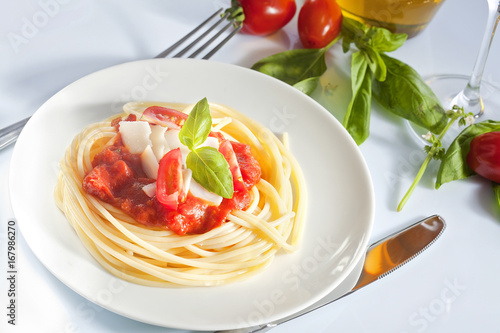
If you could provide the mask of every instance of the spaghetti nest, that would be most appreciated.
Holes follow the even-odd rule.
[[[92,159],[118,134],[111,124],[111,119],[88,126],[76,136],[68,148],[60,165],[60,172],[55,191],[55,200],[90,253],[103,267],[116,276],[137,284],[162,287],[173,286],[204,286],[219,285],[248,277],[266,268],[280,249],[295,251],[299,244],[305,213],[306,189],[301,169],[287,147],[287,140],[280,141],[271,131],[232,108],[211,103],[210,110],[213,120],[213,130],[222,132],[226,138],[249,144],[253,155],[260,164],[262,171],[261,181],[251,189],[252,202],[246,210],[232,211],[224,224],[203,234],[189,235],[178,235],[170,230],[156,229],[140,224],[119,209],[103,202],[85,192],[82,187],[83,178],[92,168]],[[192,105],[138,102],[125,104],[122,118],[133,113],[141,117],[143,109],[153,105],[165,106],[184,112],[191,110]]]

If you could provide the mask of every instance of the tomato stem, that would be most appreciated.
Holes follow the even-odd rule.
[[[245,18],[245,15],[243,9],[237,0],[235,1],[233,0],[232,3],[231,7],[226,9],[222,15],[223,16],[227,15],[228,12],[229,14],[227,17],[228,21],[229,20],[235,19],[235,23],[238,22],[243,22]]]

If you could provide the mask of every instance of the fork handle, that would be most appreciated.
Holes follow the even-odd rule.
[[[12,143],[16,141],[22,130],[30,118],[31,117],[29,117],[20,121],[1,129],[0,130],[0,150],[6,147]]]

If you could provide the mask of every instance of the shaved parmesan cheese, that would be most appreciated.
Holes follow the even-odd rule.
[[[184,193],[188,193],[189,191],[190,185],[192,178],[192,170],[187,168],[182,170],[183,184],[183,191]]]
[[[159,125],[151,125],[151,133],[150,138],[152,145],[152,149],[156,157],[157,161],[160,161],[163,156],[170,150],[165,139],[165,133],[167,128]]]
[[[170,129],[165,132],[165,139],[167,143],[169,150],[174,150],[172,149],[180,148],[182,157],[182,162],[184,166],[186,166],[186,162],[187,156],[188,155],[190,151],[188,147],[181,143],[180,139],[179,138],[179,134],[180,130],[172,129]]]
[[[119,130],[124,144],[129,151],[134,154],[138,154],[142,153],[147,146],[152,144],[150,140],[151,128],[147,122],[139,121],[121,121],[119,124]]]
[[[150,145],[146,146],[146,147],[141,155],[141,162],[143,171],[145,172],[148,178],[157,179],[158,170],[159,168],[159,164],[157,159]]]
[[[168,145],[171,150],[174,149],[184,147],[188,148],[180,142],[179,136],[180,130],[172,129],[170,129],[165,132],[164,136],[166,141]]]
[[[190,189],[192,195],[199,198],[204,200],[217,206],[221,203],[223,198],[220,196],[214,193],[207,190],[193,179],[191,179],[190,185],[189,189]]]
[[[208,137],[203,143],[198,146],[201,147],[206,147],[204,146],[213,147],[211,148],[219,149],[219,141],[217,138],[213,137]]]
[[[142,189],[147,196],[151,198],[155,196],[156,194],[156,182],[145,185],[145,186],[142,187]]]

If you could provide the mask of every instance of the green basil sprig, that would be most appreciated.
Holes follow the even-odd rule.
[[[351,69],[352,87],[353,95],[342,123],[352,136],[359,146],[369,135],[369,127],[371,112],[371,103],[372,93],[377,101],[388,110],[401,117],[408,119],[433,132],[438,133],[446,126],[447,120],[435,94],[429,89],[421,77],[409,66],[386,55],[385,53],[394,51],[404,44],[407,34],[392,33],[385,28],[369,27],[357,21],[343,17],[341,34],[328,45],[320,49],[298,49],[285,51],[265,58],[254,64],[251,68],[272,76],[294,86],[309,95],[313,92],[319,83],[320,76],[324,74],[327,69],[325,58],[325,52],[341,38],[343,51],[347,54],[353,44],[357,50],[352,54]]]
[[[374,81],[382,81],[386,79],[387,73],[387,68],[381,56],[381,52],[394,50],[400,47],[406,39],[406,35],[402,34],[393,34],[384,29],[373,27],[369,27],[357,21],[346,18],[343,21],[342,29],[343,41],[342,45],[344,53],[350,52],[352,43],[359,50],[352,53],[351,66],[351,83],[353,95],[343,120],[343,125],[353,138],[358,145],[364,142],[369,137],[369,127],[371,112],[372,86]]]
[[[441,145],[441,139],[445,134],[451,125],[457,120],[461,126],[465,126],[468,121],[469,124],[474,117],[472,113],[465,114],[462,107],[454,106],[451,112],[446,113],[449,119],[448,123],[437,138],[433,135],[429,135],[429,141],[431,145],[426,147],[427,156],[413,183],[408,191],[399,204],[398,210],[401,210],[418,183],[426,169],[429,162],[433,158],[441,161],[436,180],[435,187],[437,189],[444,184],[451,181],[463,179],[476,174],[467,164],[467,156],[470,150],[470,144],[473,139],[479,135],[490,132],[500,131],[500,121],[487,120],[479,123],[472,124],[465,128],[453,141],[445,152]],[[500,184],[492,182],[493,190],[498,204],[500,207]]]
[[[351,79],[356,80],[357,61],[361,61],[369,63],[365,70],[372,73],[372,90],[373,96],[379,104],[392,113],[409,120],[435,133],[441,132],[446,125],[447,121],[444,110],[440,105],[438,99],[432,91],[425,83],[418,73],[408,65],[385,54],[394,51],[404,44],[407,36],[403,34],[392,33],[385,29],[376,27],[368,27],[355,20],[346,19],[342,27],[344,52],[349,51],[352,43],[359,51],[354,53],[351,67]],[[369,136],[369,122],[370,112],[365,109],[370,107],[370,103],[365,103],[362,107],[356,108],[346,114],[346,118],[351,117],[355,119],[344,119],[344,125],[359,145]],[[355,84],[353,82],[353,100],[358,98]],[[365,57],[354,57],[358,52],[362,53]],[[365,99],[371,98],[371,94],[365,94]],[[366,81],[371,76],[366,75]],[[361,127],[365,132],[360,132]]]
[[[193,108],[180,131],[179,136],[179,140],[190,149],[186,162],[188,168],[192,170],[192,177],[202,186],[206,189],[225,198],[232,198],[233,194],[233,182],[228,163],[222,154],[216,149],[212,147],[197,147],[206,140],[210,132],[212,124],[212,120],[207,99],[203,98]]]
[[[425,136],[430,145],[425,146],[425,150],[427,155],[412,184],[400,202],[397,209],[400,212],[406,203],[421,179],[431,160],[434,159],[443,161],[445,158],[445,150],[442,146],[441,140],[446,134],[450,127],[457,121],[458,121],[459,126],[466,126],[467,123],[471,123],[474,119],[473,113],[465,113],[463,108],[455,105],[446,113],[447,121],[446,125],[437,137],[430,132]]]
[[[446,152],[443,158],[438,171],[435,187],[437,189],[445,183],[469,177],[476,173],[467,165],[466,158],[470,148],[470,142],[478,135],[490,132],[500,131],[500,121],[487,120],[482,122],[471,125],[464,129],[452,142]]]

